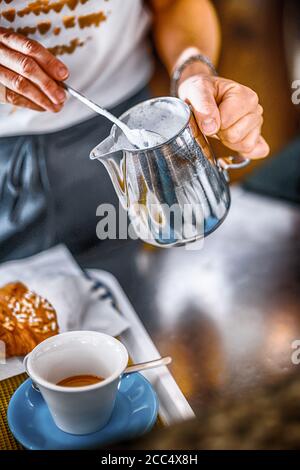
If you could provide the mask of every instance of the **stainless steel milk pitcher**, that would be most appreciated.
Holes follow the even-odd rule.
[[[190,107],[179,98],[163,97],[148,100],[135,106],[122,115],[121,119],[132,128],[144,128],[161,134],[165,141],[156,147],[137,149],[132,147],[116,126],[112,127],[111,134],[91,152],[91,158],[102,162],[109,174],[115,189],[123,206],[128,212],[131,223],[137,235],[146,242],[161,247],[179,246],[196,241],[213,232],[224,220],[230,208],[230,196],[226,169],[244,166],[248,162],[244,161],[238,164],[226,164],[226,160],[216,160],[209,143],[200,130]]]

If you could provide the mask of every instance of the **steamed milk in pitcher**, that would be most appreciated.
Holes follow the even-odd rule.
[[[152,148],[166,142],[173,137],[178,129],[184,125],[184,116],[180,114],[176,109],[176,114],[172,114],[172,110],[167,103],[162,103],[159,108],[159,118],[158,120],[156,112],[151,112],[143,107],[137,106],[135,113],[129,115],[127,119],[122,119],[131,129],[150,130],[158,134],[156,142],[155,142],[155,134],[149,143],[145,146],[142,140],[138,146],[139,150],[152,147]],[[125,148],[133,150],[135,149],[134,145],[130,143],[123,132],[117,129],[115,133],[115,142],[113,145],[113,150],[125,149]]]
[[[149,100],[129,109],[121,118],[132,129],[146,129],[157,133],[159,142],[151,142],[152,147],[135,148],[119,129],[113,126],[110,136],[97,146],[91,153],[91,158],[101,160],[108,172],[116,191],[123,206],[128,212],[131,223],[137,235],[146,242],[160,247],[180,246],[200,239],[217,228],[227,215],[230,203],[229,191],[224,174],[214,157],[207,141],[199,129],[189,105],[178,99],[166,97]]]

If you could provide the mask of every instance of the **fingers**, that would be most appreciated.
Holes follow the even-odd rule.
[[[69,74],[67,67],[58,59],[39,43],[33,40],[19,34],[0,27],[0,42],[5,46],[35,60],[46,73],[55,80],[65,80]]]
[[[43,70],[34,59],[30,57],[9,49],[1,44],[0,45],[1,64],[8,69],[9,69],[26,78],[38,86],[41,91],[56,105],[62,103],[66,97],[64,90],[50,77]]]
[[[269,153],[270,149],[265,139],[261,136],[261,132],[263,123],[263,109],[259,102],[257,94],[249,88],[234,82],[224,79],[218,80],[216,100],[220,103],[219,107],[221,119],[221,128],[218,135],[224,144],[231,149],[237,151],[246,158],[255,159],[266,157]]]
[[[216,87],[217,91],[216,95],[216,99],[219,104],[219,109],[221,118],[222,128],[227,129],[249,113],[256,112],[259,105],[258,95],[254,91],[247,87],[225,79],[220,79],[216,81],[217,86]]]
[[[0,84],[0,103],[6,103],[6,87],[4,85]]]
[[[179,96],[193,106],[193,110],[198,124],[204,134],[210,136],[215,134],[220,130],[221,120],[219,110],[215,98],[214,82],[210,80],[211,77],[206,78],[205,76],[193,76],[183,82],[179,88]]]
[[[56,82],[66,79],[68,75],[68,70],[66,66],[39,43],[7,29],[0,27],[0,56],[1,60],[0,73],[0,81],[8,91],[2,99],[15,105],[29,107],[33,109],[53,111],[56,112],[60,110],[66,98],[65,90]]]
[[[263,158],[267,156],[269,152],[269,147],[266,142],[261,135],[261,131],[260,128],[256,127],[246,135],[243,139],[238,142],[234,144],[230,143],[224,139],[223,141],[224,145],[240,154],[245,157],[254,159]]]
[[[13,105],[14,106],[18,106],[27,108],[42,112],[45,111],[45,110],[29,100],[18,94],[6,88],[4,85],[0,84],[0,103],[8,103]]]
[[[56,112],[60,110],[62,105],[54,105],[46,95],[30,81],[26,78],[0,65],[0,83],[9,90],[23,96],[23,97],[32,102],[40,108],[49,111]],[[7,92],[3,102],[7,102]],[[9,98],[14,95],[8,94]]]
[[[255,111],[244,116],[228,128],[222,129],[223,123],[221,123],[221,129],[218,136],[223,143],[229,148],[238,152],[244,156],[251,159],[263,158],[268,155],[270,150],[268,145],[261,135],[261,131],[263,123],[263,109],[259,104]]]
[[[246,136],[253,130],[257,128],[260,131],[263,124],[263,119],[260,109],[254,113],[250,113],[243,117],[230,127],[226,129],[221,128],[217,136],[224,142],[230,145],[239,144],[239,142],[243,141]]]
[[[235,143],[231,143],[225,140],[222,141],[225,145],[233,150],[243,153],[246,153],[251,152],[255,145],[260,135],[260,129],[256,127],[256,128],[249,132],[244,138],[239,141]]]
[[[245,158],[254,159],[260,159],[264,158],[268,156],[270,152],[270,147],[262,136],[259,136],[259,137],[253,149],[249,152],[244,152],[243,155]]]
[[[46,110],[27,99],[23,96],[19,94],[8,89],[6,89],[6,91],[5,102],[13,105],[19,107],[28,108],[37,111],[43,112]]]

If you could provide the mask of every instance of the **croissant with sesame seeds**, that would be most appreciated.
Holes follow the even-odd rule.
[[[46,299],[31,291],[22,282],[8,283],[0,289],[0,341],[5,342],[6,357],[19,356],[23,356],[27,354],[38,344],[45,339],[58,333],[59,331],[57,322],[56,311]]]

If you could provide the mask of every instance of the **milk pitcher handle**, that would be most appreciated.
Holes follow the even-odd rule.
[[[219,165],[223,170],[236,169],[240,169],[244,168],[250,164],[251,160],[238,155],[234,156],[231,156],[223,158],[219,158],[218,161]]]

